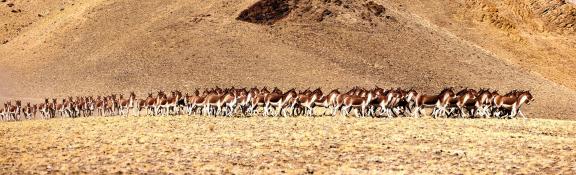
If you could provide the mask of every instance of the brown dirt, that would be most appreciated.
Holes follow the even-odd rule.
[[[26,33],[30,26],[43,21],[45,16],[53,16],[59,14],[65,13],[66,8],[77,4],[72,0],[61,0],[39,1],[15,0],[0,0],[0,44],[6,44],[19,35]]]
[[[242,118],[180,117],[130,117],[62,119],[0,123],[0,171],[11,174],[42,174],[46,173],[67,174],[102,174],[121,173],[136,174],[182,173],[203,174],[305,174],[309,173],[322,174],[534,174],[576,174],[576,122],[570,121],[537,119],[523,120],[502,120],[492,119],[472,120],[419,118],[382,119],[327,117],[272,118],[262,117]]]
[[[247,10],[256,14],[261,12],[250,10],[257,0],[195,1],[77,0],[72,3],[47,5],[44,10],[51,11],[39,18],[34,10],[23,10],[10,16],[0,16],[0,20],[15,25],[28,21],[33,22],[19,32],[3,33],[0,38],[8,38],[9,42],[0,45],[0,62],[2,99],[16,98],[37,99],[47,96],[58,96],[122,93],[134,90],[140,94],[160,89],[181,89],[187,91],[197,87],[228,86],[271,86],[304,88],[309,87],[344,88],[356,85],[367,86],[390,86],[413,87],[428,93],[435,92],[444,86],[497,88],[504,91],[516,88],[533,90],[537,101],[525,109],[530,117],[573,119],[572,110],[576,93],[570,84],[574,81],[566,71],[574,65],[571,58],[561,62],[560,57],[576,51],[570,48],[550,54],[549,50],[530,47],[515,47],[512,37],[500,37],[490,41],[496,43],[491,45],[485,40],[475,40],[488,32],[498,29],[473,28],[462,32],[465,28],[440,26],[436,17],[444,16],[449,22],[460,20],[457,16],[466,6],[446,5],[447,1],[438,1],[435,6],[454,7],[454,13],[430,12],[425,8],[417,10],[417,3],[400,6],[401,2],[336,0],[332,1],[301,0],[294,4],[291,12],[266,26],[235,19]],[[546,43],[575,43],[570,34],[563,34],[570,28],[563,28],[553,34],[557,39],[541,39]],[[41,7],[23,1],[14,1],[16,5],[37,10]],[[458,25],[463,26],[483,26],[475,23]],[[525,25],[513,25],[515,30],[522,29]],[[527,45],[533,40],[525,40],[521,46]],[[534,54],[534,57],[525,57],[521,54]],[[557,30],[559,24],[547,30]],[[3,6],[0,12],[8,13]],[[420,2],[424,7],[428,2]]]
[[[403,12],[415,15],[456,36],[474,43],[492,53],[497,57],[510,62],[530,71],[569,88],[576,89],[576,71],[572,71],[576,68],[576,23],[576,4],[572,1],[556,0],[552,1],[544,0],[499,1],[489,0],[471,0],[451,1],[447,0],[435,1],[417,1],[408,3],[404,1],[390,0],[387,3]]]

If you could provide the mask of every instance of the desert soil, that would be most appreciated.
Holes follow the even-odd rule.
[[[277,86],[283,89],[317,87],[346,89],[353,86],[414,88],[424,93],[435,93],[446,86],[498,89],[503,92],[513,89],[532,90],[536,100],[523,108],[530,120],[401,118],[397,119],[306,117],[289,118],[161,117],[105,117],[0,122],[0,174],[65,173],[131,173],[254,174],[303,174],[308,173],[383,174],[576,174],[576,124],[573,112],[576,96],[576,6],[573,1],[521,0],[445,0],[427,1],[373,0],[298,1],[256,0],[54,0],[50,1],[0,0],[0,102],[18,99],[39,103],[45,97],[63,97],[135,92],[141,97],[148,92],[178,89],[188,93],[196,88],[236,86]],[[254,16],[267,15],[263,22]]]
[[[180,173],[187,172],[193,174],[250,174],[254,173],[273,174],[301,174],[312,173],[331,174],[337,172],[345,174],[379,174],[383,173],[404,174],[426,173],[447,174],[576,174],[576,122],[544,119],[512,120],[486,119],[451,119],[409,118],[387,119],[328,117],[267,118],[262,117],[239,118],[187,116],[171,117],[96,117],[90,118],[41,120],[0,123],[0,171],[8,174],[57,173]]]

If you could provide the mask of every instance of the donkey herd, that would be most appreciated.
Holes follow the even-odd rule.
[[[431,117],[482,117],[513,118],[519,115],[526,118],[520,109],[524,104],[530,104],[534,99],[529,91],[513,90],[501,96],[496,90],[482,89],[478,90],[465,88],[455,93],[453,88],[446,88],[436,95],[430,95],[419,93],[413,89],[405,90],[400,88],[384,89],[377,87],[370,89],[355,87],[344,93],[335,88],[326,94],[320,88],[313,90],[308,89],[304,90],[289,89],[286,93],[275,87],[271,92],[265,87],[261,89],[255,87],[250,89],[244,88],[217,88],[206,89],[201,93],[197,88],[193,93],[184,95],[179,91],[172,91],[169,95],[160,90],[155,96],[150,92],[146,98],[138,99],[133,91],[128,97],[122,95],[75,97],[68,97],[60,101],[46,98],[43,103],[22,105],[22,101],[6,102],[0,112],[1,120],[19,120],[36,118],[38,112],[43,119],[58,117],[74,117],[128,115],[138,116],[142,113],[155,116],[176,115],[235,116],[253,116],[259,114],[263,116],[314,116],[319,114],[335,116],[339,111],[340,115],[349,116],[353,109],[356,117],[390,117],[409,116],[418,117],[423,114],[425,108],[432,109]]]

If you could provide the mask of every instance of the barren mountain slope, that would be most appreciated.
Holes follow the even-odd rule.
[[[0,44],[6,44],[21,33],[25,33],[29,29],[28,27],[43,21],[45,16],[56,16],[60,14],[68,13],[75,10],[74,8],[68,9],[66,7],[73,7],[77,5],[75,1],[67,0],[34,1],[26,0],[0,0]]]
[[[321,86],[326,88],[374,85],[412,87],[428,92],[435,92],[446,86],[491,87],[505,91],[513,88],[532,89],[537,99],[526,111],[534,117],[570,118],[570,99],[576,98],[574,91],[554,83],[534,73],[496,57],[489,52],[421,19],[380,1],[293,1],[266,1],[274,7],[249,8],[258,1],[252,0],[200,1],[169,1],[103,0],[99,1],[87,1],[76,6],[76,11],[65,11],[58,15],[48,15],[0,47],[1,96],[36,100],[45,96],[59,96],[116,93],[125,93],[133,89],[140,94],[160,89],[176,89],[191,90],[197,87],[218,86],[271,86],[304,88]],[[241,14],[256,15],[252,18],[240,18]],[[270,20],[266,22],[256,22],[263,19]]]
[[[506,0],[465,0],[413,1],[385,0],[392,6],[402,10],[403,12],[419,16],[428,21],[462,38],[470,41],[496,54],[497,57],[505,59],[513,63],[540,74],[549,79],[576,90],[576,40],[576,2],[568,0],[522,0],[518,1]]]

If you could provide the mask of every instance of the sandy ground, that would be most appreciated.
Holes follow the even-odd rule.
[[[236,20],[239,14],[258,0],[216,0],[212,1],[158,0],[65,0],[43,1],[7,0],[0,2],[0,102],[17,99],[39,103],[44,97],[61,97],[136,92],[139,97],[149,92],[178,89],[189,93],[195,88],[237,86],[277,86],[284,89],[316,87],[348,89],[353,86],[412,87],[426,93],[434,93],[447,86],[499,89],[503,92],[516,88],[533,90],[536,100],[532,105],[523,107],[528,117],[574,119],[573,110],[576,88],[574,68],[576,60],[574,14],[576,5],[560,1],[532,0],[510,1],[478,0],[456,1],[420,1],[376,0],[371,3],[382,5],[383,9],[367,5],[369,0],[318,1],[303,0],[291,5],[292,12],[272,25],[262,25]],[[518,120],[478,119],[385,119],[328,117],[268,118],[178,117],[127,117],[38,120],[17,122],[0,122],[0,174],[65,173],[173,173],[188,172],[194,174],[304,174],[308,173],[383,174],[576,174],[576,121],[538,119]]]
[[[266,118],[262,117],[240,118],[178,116],[174,117],[100,117],[73,119],[58,119],[0,123],[0,171],[8,174],[55,173],[147,173],[238,174],[260,173],[265,174],[303,174],[308,173],[379,174],[383,173],[402,174],[424,173],[447,174],[576,174],[576,121],[536,119],[522,120],[476,119],[450,119],[410,118],[388,119],[329,117]]]

